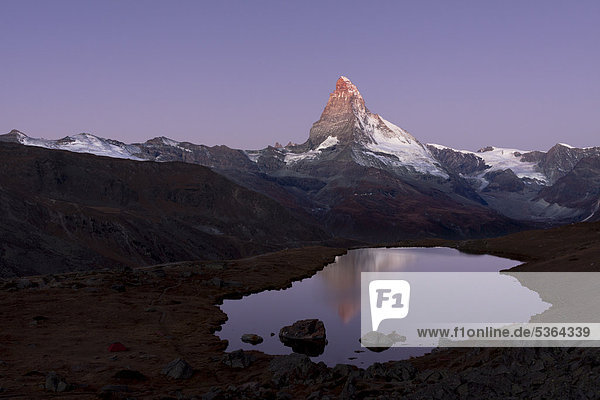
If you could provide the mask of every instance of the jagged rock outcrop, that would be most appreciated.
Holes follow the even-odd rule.
[[[450,148],[430,144],[427,146],[434,156],[441,164],[455,173],[468,175],[480,173],[491,167],[486,165],[485,161],[481,158],[472,153],[458,151]]]

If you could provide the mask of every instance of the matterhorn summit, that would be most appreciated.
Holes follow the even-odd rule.
[[[141,161],[160,162],[181,162],[205,165],[248,189],[256,191],[326,223],[335,233],[369,240],[394,237],[399,231],[420,234],[425,229],[442,234],[464,235],[465,229],[474,229],[479,233],[489,223],[502,231],[506,227],[505,220],[498,221],[498,215],[521,221],[600,221],[600,207],[598,179],[600,168],[600,147],[576,148],[560,143],[545,152],[488,146],[479,151],[459,150],[439,144],[423,144],[408,132],[369,110],[357,86],[345,76],[340,76],[318,120],[313,125],[304,143],[278,144],[261,149],[243,150],[220,146],[209,146],[177,141],[161,136],[142,143],[126,143],[85,133],[71,135],[55,140],[35,138],[16,130],[0,136],[0,145],[11,147],[17,144]],[[402,115],[399,109],[394,118]],[[393,236],[379,236],[384,232]]]
[[[310,131],[309,142],[310,148],[316,148],[330,137],[336,139],[336,143],[360,142],[364,139],[368,142],[367,138],[361,138],[358,120],[363,119],[370,113],[367,109],[363,98],[355,85],[347,78],[342,76],[337,81],[335,90],[330,95],[327,104],[319,120],[312,127]]]
[[[364,166],[387,166],[445,177],[448,176],[441,168],[428,149],[414,137],[406,131],[370,111],[366,106],[364,99],[355,85],[346,76],[342,76],[337,80],[335,90],[330,94],[329,99],[320,118],[311,128],[309,138],[301,148],[312,152],[321,151],[335,147],[340,149],[351,148],[354,161]]]

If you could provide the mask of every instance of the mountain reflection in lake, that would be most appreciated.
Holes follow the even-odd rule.
[[[339,363],[352,364],[364,367],[376,362],[405,359],[424,354],[430,350],[425,348],[392,348],[380,353],[374,353],[360,346],[360,294],[361,272],[436,272],[451,271],[470,272],[474,271],[493,272],[519,265],[517,261],[486,255],[470,255],[446,248],[369,248],[350,251],[311,277],[294,283],[291,288],[277,291],[272,290],[250,295],[238,300],[225,300],[221,308],[229,317],[218,334],[219,338],[229,340],[228,352],[238,349],[255,349],[270,354],[291,354],[291,349],[279,342],[278,333],[280,328],[301,319],[316,318],[324,321],[328,342],[323,354],[312,358],[314,362],[322,361],[331,366]],[[241,342],[240,338],[243,333],[255,333],[264,337],[264,342],[256,346]]]

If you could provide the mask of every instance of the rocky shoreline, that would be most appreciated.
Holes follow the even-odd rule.
[[[265,290],[289,287],[293,281],[311,276],[347,250],[322,247],[313,247],[280,251],[240,260],[209,262],[185,262],[147,268],[92,271],[29,277],[0,281],[0,338],[0,397],[31,398],[46,398],[59,387],[72,398],[96,398],[100,395],[111,398],[199,398],[213,388],[228,388],[232,383],[241,384],[254,381],[270,381],[269,362],[273,357],[259,352],[247,352],[241,364],[252,368],[236,368],[240,361],[227,364],[226,343],[213,334],[228,318],[217,306],[226,298],[237,298]],[[188,379],[176,379],[161,373],[167,365],[179,358],[189,364],[195,373]],[[126,347],[127,351],[113,353],[108,350],[110,344],[118,341]],[[145,380],[130,379],[138,373],[144,376]],[[136,371],[128,373],[118,375],[118,371]]]
[[[600,353],[593,349],[476,349],[457,349],[439,350],[411,360],[374,364],[365,370],[344,364],[330,368],[303,355],[272,356],[256,351],[225,351],[228,343],[213,335],[228,318],[217,308],[223,299],[237,298],[264,290],[288,287],[293,281],[311,276],[346,250],[321,247],[287,250],[239,260],[210,262],[187,262],[144,268],[94,271],[32,277],[0,281],[0,398],[40,398],[219,399],[288,399],[503,398],[596,398],[599,391]],[[535,231],[496,239],[462,242],[409,242],[402,245],[444,245],[474,252],[505,253],[529,262],[521,266],[527,270],[564,266],[563,259],[575,258],[574,265],[589,266],[600,249],[600,224],[580,224],[546,231]],[[111,352],[108,347],[116,342],[122,343],[125,351]]]

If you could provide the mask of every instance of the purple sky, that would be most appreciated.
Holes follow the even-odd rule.
[[[160,135],[201,144],[224,144],[239,148],[261,148],[276,142],[305,141],[312,123],[317,120],[339,75],[346,75],[358,86],[370,110],[412,132],[421,142],[433,142],[472,150],[489,145],[545,150],[559,141],[578,146],[600,145],[600,1],[340,1],[91,1],[1,0],[0,5],[1,26],[0,133],[16,128],[34,137],[58,138],[83,131],[128,142],[141,141]]]

